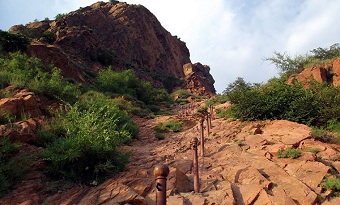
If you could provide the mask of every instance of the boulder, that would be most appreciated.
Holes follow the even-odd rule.
[[[78,203],[80,205],[104,204],[128,204],[143,205],[147,205],[147,203],[145,199],[134,191],[134,190],[127,186],[123,184],[110,180],[103,184],[89,191]]]
[[[212,76],[209,72],[210,71],[210,67],[199,63],[191,64],[193,63],[188,63],[184,65],[183,66],[183,70],[185,78],[184,81],[185,81],[185,85],[184,87],[191,93],[202,96],[213,96],[217,93],[213,85],[215,81],[214,80]]]
[[[188,176],[179,169],[177,168],[173,169],[171,169],[171,170],[168,177],[167,189],[175,190],[175,192],[189,192],[193,191],[193,183],[188,177]]]
[[[36,134],[39,127],[41,123],[41,120],[37,119],[30,118],[29,120],[17,122],[12,124],[0,125],[0,136],[6,137],[10,139],[12,141],[26,143],[32,143],[36,142],[37,136]]]
[[[263,133],[261,136],[267,140],[268,142],[277,143],[282,143],[286,145],[297,147],[300,143],[302,141],[311,137],[311,128],[305,125],[285,120],[274,120],[263,128]]]
[[[17,118],[30,116],[28,117],[38,117],[42,115],[42,111],[40,101],[38,97],[33,93],[25,89],[22,89],[17,92],[13,97],[0,99],[0,109],[1,111]],[[28,116],[23,116],[23,115],[27,115]]]
[[[298,179],[303,182],[314,190],[318,190],[321,191],[320,186],[319,186],[323,179],[329,171],[330,167],[327,166],[322,163],[318,162],[306,161],[302,161],[298,163],[291,163],[287,165],[284,169],[289,175],[294,177]]]

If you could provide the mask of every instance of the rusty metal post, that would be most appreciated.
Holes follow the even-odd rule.
[[[207,129],[207,136],[211,135],[210,134],[210,125],[209,120],[210,116],[209,118],[209,112],[206,117]]]
[[[210,130],[212,127],[212,113],[208,113],[208,115]]]
[[[212,119],[214,119],[214,111],[213,113],[214,109],[214,106],[212,105],[210,105],[211,120]]]
[[[201,139],[200,152],[201,150],[200,155],[201,156],[203,157],[204,155],[204,129],[203,125],[204,121],[204,117],[203,116],[200,120],[200,133],[201,131],[200,136],[200,141]]]
[[[153,172],[156,179],[156,205],[166,205],[166,185],[167,177],[169,173],[169,168],[167,165],[163,164],[159,164],[154,167],[154,171]]]
[[[199,177],[198,160],[197,147],[198,142],[198,138],[196,137],[194,137],[191,142],[193,151],[193,166],[194,182],[194,191],[195,193],[199,193],[200,191]]]

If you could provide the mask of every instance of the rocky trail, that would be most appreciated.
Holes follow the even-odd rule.
[[[130,145],[121,148],[132,152],[131,159],[125,170],[112,178],[97,186],[92,187],[80,185],[67,188],[52,195],[44,190],[43,177],[39,172],[31,174],[30,179],[23,183],[12,193],[0,199],[0,204],[82,204],[86,205],[95,204],[105,205],[112,204],[129,204],[134,205],[155,204],[155,179],[153,175],[153,168],[158,164],[167,164],[170,169],[167,184],[167,205],[199,205],[252,204],[256,205],[271,204],[340,204],[340,197],[332,197],[332,192],[321,188],[320,184],[325,177],[339,173],[340,169],[340,146],[328,144],[316,141],[311,138],[311,127],[287,121],[245,122],[227,120],[219,118],[213,119],[211,132],[208,137],[205,129],[205,156],[199,158],[200,193],[193,193],[192,155],[191,142],[193,137],[200,137],[198,126],[186,126],[183,131],[165,133],[165,140],[158,140],[155,136],[154,126],[160,122],[164,122],[178,116],[161,116],[153,119],[135,119],[140,129],[140,137]],[[289,147],[299,148],[302,152],[302,156],[296,159],[284,158],[277,158],[277,151]],[[318,153],[307,152],[312,148],[319,149]]]

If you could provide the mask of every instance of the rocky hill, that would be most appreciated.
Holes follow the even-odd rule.
[[[131,146],[125,146],[120,149],[132,151],[131,161],[124,171],[99,185],[58,184],[49,182],[42,171],[43,164],[39,160],[31,162],[32,171],[28,173],[23,181],[15,186],[13,191],[0,199],[1,204],[73,204],[92,205],[117,204],[150,205],[155,204],[155,180],[153,174],[153,168],[158,164],[167,164],[170,168],[167,184],[167,205],[216,205],[235,204],[239,205],[250,204],[277,204],[281,205],[292,204],[312,205],[316,204],[335,205],[340,203],[340,198],[335,196],[333,190],[328,190],[320,186],[323,180],[338,174],[340,170],[340,145],[323,143],[315,140],[311,137],[311,127],[283,120],[254,122],[231,121],[214,116],[209,135],[207,128],[204,132],[205,138],[205,154],[199,158],[200,193],[193,193],[193,164],[192,160],[193,152],[191,142],[193,137],[197,137],[201,134],[195,123],[187,123],[181,132],[166,132],[164,140],[158,140],[155,136],[154,126],[160,122],[165,122],[171,119],[178,119],[195,122],[195,118],[189,114],[195,110],[188,110],[185,115],[178,113],[174,115],[162,116],[152,119],[134,118],[140,129],[140,138],[134,141]],[[20,153],[28,155],[38,151],[34,144],[37,120],[31,119],[9,126],[4,125],[0,127],[1,135],[5,135],[24,144]],[[21,103],[27,106],[33,101],[37,106],[31,109],[43,111],[40,103],[34,101],[37,97],[32,93],[22,90],[12,97],[1,100],[8,107],[15,107],[16,103]],[[301,150],[301,156],[295,159],[278,157],[279,150],[285,150],[289,148]],[[225,108],[229,106],[227,102],[218,107]],[[196,104],[190,109],[199,108],[200,104]]]
[[[151,12],[141,5],[130,5],[126,3],[111,3],[99,2],[92,5],[64,15],[60,15],[56,20],[30,23],[26,25],[17,25],[10,28],[9,33],[21,33],[32,39],[27,52],[31,56],[40,58],[46,63],[51,63],[62,69],[64,77],[72,78],[82,82],[89,81],[94,74],[105,67],[109,66],[118,71],[132,68],[139,77],[150,82],[157,86],[163,86],[169,91],[180,88],[186,89],[189,84],[189,90],[195,94],[215,95],[214,81],[209,72],[210,68],[206,66],[199,66],[198,73],[193,68],[189,74],[183,66],[191,63],[189,51],[184,42],[164,29],[158,20]]]
[[[331,84],[335,86],[339,86],[340,84],[340,58],[336,59],[324,64],[310,67],[303,70],[303,71],[296,75],[291,76],[288,81],[290,83],[294,81],[298,81],[300,83],[306,88],[310,87],[310,83],[314,80],[320,83],[327,83]]]

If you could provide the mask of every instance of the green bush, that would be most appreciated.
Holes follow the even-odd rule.
[[[26,37],[22,35],[18,34],[13,34],[3,31],[0,30],[0,53],[3,52],[15,52],[19,51],[23,52],[26,51],[27,47],[29,43],[29,39]]]
[[[6,76],[7,78],[1,82],[2,86],[12,85],[20,87],[25,87],[29,89],[37,94],[44,94],[51,97],[56,99],[60,99],[65,101],[74,103],[80,95],[80,91],[76,85],[69,83],[62,78],[60,70],[49,65],[47,66],[42,63],[39,58],[30,58],[23,54],[17,53],[12,53],[9,57],[0,60],[0,66],[2,69],[0,72],[0,76]]]
[[[340,143],[340,137],[339,133],[337,133],[331,132],[324,128],[312,127],[311,137],[322,142],[329,143]]]
[[[201,107],[197,109],[196,114],[201,115],[207,115],[208,113],[208,107],[204,106],[205,107]]]
[[[319,151],[320,153],[320,149],[318,148],[311,148],[309,147],[305,149],[307,150],[305,151],[317,154]]]
[[[51,43],[55,40],[54,33],[50,32],[51,31],[47,31],[43,33],[41,37],[45,39],[48,43]]]
[[[166,122],[163,122],[156,124],[155,128],[154,128],[156,132],[166,132],[170,131],[177,132],[181,131],[183,126],[183,123],[177,120],[170,120]]]
[[[170,100],[168,93],[164,89],[154,88],[149,82],[145,82],[137,78],[137,77],[132,70],[127,70],[120,72],[115,72],[109,68],[99,72],[97,79],[98,86],[100,90],[104,92],[113,93],[121,95],[125,95],[134,99],[138,99],[146,104],[153,105],[158,105],[164,102],[166,102]]]
[[[60,13],[55,16],[55,20],[58,20],[67,15],[68,14],[62,13]]]
[[[7,112],[3,111],[5,110],[0,109],[0,125],[9,123],[16,122],[17,120],[16,118]]]
[[[54,123],[50,132],[55,133],[49,135],[43,132],[46,148],[42,153],[42,158],[47,162],[46,172],[50,175],[57,178],[66,178],[77,181],[83,181],[88,182],[94,180],[99,181],[123,169],[127,159],[126,154],[118,152],[116,148],[124,143],[130,143],[133,134],[129,131],[130,126],[128,120],[123,119],[124,114],[115,106],[108,104],[93,104],[83,109],[80,105],[76,104],[60,110],[65,110],[68,112],[60,111],[56,113],[56,119],[51,123]],[[51,137],[51,142],[46,142],[48,137]]]
[[[222,104],[228,101],[228,99],[226,95],[221,95],[219,94],[217,95],[213,98],[211,98],[205,101],[206,106],[213,105],[217,105]]]
[[[232,118],[232,114],[231,116],[230,111],[229,109],[224,110],[226,109],[216,109],[216,113],[219,118],[225,118],[223,119]]]
[[[164,134],[159,132],[156,132],[155,137],[159,140],[164,140],[165,138]]]
[[[117,110],[117,114],[119,119],[118,126],[124,126],[126,130],[130,133],[132,138],[137,138],[138,132],[138,128],[135,123],[131,119],[128,114],[131,112],[132,113],[137,112],[138,108],[133,107],[131,103],[121,98],[116,98],[112,99],[105,95],[99,92],[93,91],[88,91],[81,96],[78,103],[82,109],[86,110],[92,107],[92,106],[100,108],[101,107],[105,107],[107,106],[113,109],[113,108]]]
[[[194,97],[194,95],[186,90],[184,89],[180,89],[175,91],[174,91],[171,95],[174,100],[175,95],[176,96],[177,96],[179,100],[185,100],[189,97],[191,96]]]
[[[24,157],[22,156],[15,156],[15,154],[19,152],[21,146],[20,145],[16,143],[12,143],[9,139],[5,138],[0,138],[0,196],[3,196],[15,183],[20,181],[26,173],[28,169],[27,166],[29,160],[29,156]]]
[[[285,150],[279,150],[277,153],[278,158],[290,158],[294,159],[300,157],[302,153],[301,152],[300,150],[293,148],[288,148]]]
[[[338,88],[324,84],[314,82],[308,90],[304,89],[301,85],[296,83],[291,85],[287,84],[285,78],[275,78],[260,86],[247,87],[241,89],[229,90],[227,96],[232,105],[229,111],[232,117],[244,120],[263,120],[284,119],[308,125],[325,126],[331,121],[334,127],[339,120],[340,112],[340,106],[338,102],[340,99],[340,90]]]
[[[328,177],[326,178],[322,181],[321,186],[325,189],[327,189],[335,191],[340,191],[340,179],[336,178],[332,178]]]
[[[313,54],[299,55],[293,58],[289,55],[290,54],[284,53],[282,54],[278,52],[274,52],[274,56],[273,57],[265,58],[265,60],[269,61],[274,64],[280,70],[281,74],[289,73],[290,74],[297,73],[301,71],[305,68],[309,67],[313,65],[323,64],[332,60],[338,57],[340,57],[340,48],[339,44],[334,44],[327,48],[319,48],[309,51]]]

